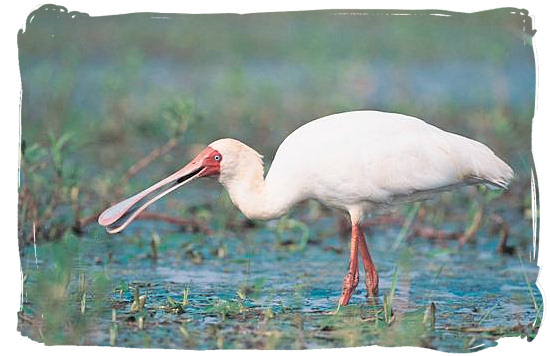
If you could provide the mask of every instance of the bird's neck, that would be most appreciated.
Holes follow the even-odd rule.
[[[227,177],[220,177],[220,182],[228,192],[233,203],[248,219],[255,219],[268,220],[280,217],[286,213],[293,203],[286,196],[282,190],[264,180],[264,175],[263,166],[259,165],[250,169],[244,170],[233,176]]]

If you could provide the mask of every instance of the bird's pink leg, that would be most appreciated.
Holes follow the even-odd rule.
[[[365,282],[368,296],[378,296],[378,285],[379,279],[377,271],[375,266],[370,255],[365,238],[360,225],[355,223],[352,227],[352,233],[358,235],[358,242],[359,248],[365,271],[366,276],[366,280]]]
[[[347,305],[351,296],[356,288],[358,284],[359,280],[358,261],[358,236],[356,232],[354,234],[354,229],[352,229],[351,239],[350,256],[349,268],[348,272],[344,278],[343,283],[342,289],[342,294],[339,300],[339,305]]]

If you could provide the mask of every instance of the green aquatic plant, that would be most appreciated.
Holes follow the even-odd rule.
[[[153,261],[157,261],[158,257],[158,250],[160,246],[161,242],[161,237],[156,231],[152,233],[150,245],[151,247],[151,258]]]
[[[408,234],[415,219],[421,206],[421,202],[415,202],[410,209],[404,222],[394,242],[393,246],[393,250],[397,250],[397,249]]]
[[[186,133],[189,127],[197,123],[201,118],[194,113],[195,107],[194,101],[190,98],[184,97],[177,97],[162,104],[160,108],[160,113],[161,119],[165,124],[168,135],[172,138],[177,139],[181,138],[184,133]]]
[[[135,313],[139,312],[143,310],[146,302],[147,300],[147,293],[143,295],[140,294],[140,290],[138,286],[134,287],[133,288],[133,299],[132,303],[130,307],[130,312]]]
[[[307,246],[310,234],[310,231],[307,225],[300,221],[291,218],[287,216],[283,216],[278,222],[275,230],[277,239],[277,244],[278,248],[283,248],[288,249],[294,251],[303,251]],[[290,234],[295,234],[298,233],[298,242],[292,240],[287,237]]]
[[[112,309],[111,317],[111,321],[109,329],[109,335],[110,345],[115,347],[118,334],[117,314],[115,309]]]
[[[208,314],[212,314],[216,315],[221,318],[222,321],[224,321],[228,318],[235,317],[235,316],[243,313],[247,309],[242,302],[241,298],[237,301],[233,300],[219,299],[204,310]]]
[[[175,300],[170,296],[166,296],[166,304],[158,308],[174,314],[180,314],[184,313],[185,310],[189,303],[189,289],[188,287],[183,290],[182,296],[182,300],[183,301],[179,302]]]
[[[189,304],[189,294],[190,290],[189,287],[186,287],[183,292],[183,296],[181,304],[184,308]]]
[[[257,296],[261,294],[264,289],[267,279],[263,277],[255,278],[251,283],[248,278],[249,274],[249,266],[247,266],[247,277],[245,281],[239,288],[236,292],[239,298],[243,300],[248,298]]]
[[[422,322],[424,325],[432,329],[435,327],[436,315],[436,306],[434,302],[431,302],[425,309],[424,316]]]
[[[47,344],[64,344],[68,343],[77,344],[85,343],[88,337],[88,330],[96,324],[110,308],[109,289],[111,281],[106,271],[88,271],[85,264],[79,258],[81,243],[77,237],[70,232],[66,232],[61,239],[44,252],[40,251],[42,258],[56,262],[51,264],[27,266],[26,278],[24,278],[22,307],[19,313],[20,323],[28,323],[33,331],[38,333],[39,340]]]
[[[478,194],[469,207],[467,221],[469,221],[466,229],[459,238],[459,243],[461,246],[474,238],[485,222],[484,218],[486,208],[492,201],[499,198],[504,194],[502,190],[491,189],[484,185],[481,185],[477,187]]]
[[[522,270],[522,272],[532,303],[534,308],[536,312],[535,319],[532,324],[534,326],[540,325],[541,321],[541,311],[536,300],[533,289],[530,282],[524,267],[522,258],[518,254],[518,256]]]
[[[34,143],[30,145],[24,137],[21,142],[19,201],[19,236],[21,244],[33,243],[39,240],[60,238],[72,224],[72,216],[65,213],[64,206],[75,207],[71,202],[71,197],[77,196],[78,186],[77,188],[78,175],[75,167],[66,164],[66,156],[74,150],[72,133],[66,133],[56,137],[51,130],[48,134],[48,144]]]
[[[394,319],[394,314],[392,306],[393,301],[397,284],[398,271],[396,265],[393,275],[391,288],[388,295],[383,295],[383,302],[384,320],[387,324],[391,324]]]
[[[500,305],[496,304],[495,304],[485,312],[477,323],[479,325],[481,325],[485,319],[487,319],[492,312]]]
[[[435,325],[436,311],[435,304],[432,303],[427,306],[401,313],[395,317],[391,324],[387,325],[382,331],[380,344],[390,346],[418,346],[431,348],[430,341],[430,336],[435,329]]]

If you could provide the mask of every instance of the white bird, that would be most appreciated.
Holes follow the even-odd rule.
[[[485,184],[499,188],[506,188],[513,176],[513,170],[484,144],[462,136],[444,131],[419,119],[401,114],[372,111],[355,111],[327,116],[310,122],[297,129],[285,139],[278,149],[265,179],[261,155],[240,141],[226,138],[211,143],[188,164],[168,177],[147,189],[105,210],[97,220],[112,234],[121,231],[147,207],[171,191],[199,177],[214,177],[226,188],[233,203],[249,219],[273,219],[282,216],[295,204],[306,199],[314,199],[325,205],[348,213],[351,221],[351,240],[349,269],[344,279],[339,305],[347,304],[359,281],[358,258],[360,254],[365,269],[367,294],[374,296],[378,291],[378,275],[361,228],[361,220],[365,214],[381,207],[422,198],[433,193],[468,184]]]

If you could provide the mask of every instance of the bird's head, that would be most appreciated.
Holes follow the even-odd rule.
[[[210,144],[203,150],[190,162],[182,168],[169,176],[146,189],[110,207],[101,213],[98,219],[98,223],[106,228],[109,233],[116,233],[123,230],[149,206],[170,192],[197,178],[208,177],[216,178],[223,184],[234,179],[236,172],[242,171],[243,162],[252,159],[261,161],[261,156],[240,141],[232,139],[220,139]]]
[[[262,156],[256,151],[240,141],[233,139],[226,138],[215,141],[208,146],[222,155],[223,159],[220,163],[220,170],[217,178],[220,183],[228,189],[235,181],[248,181],[250,177],[258,179],[263,177],[263,163]]]

